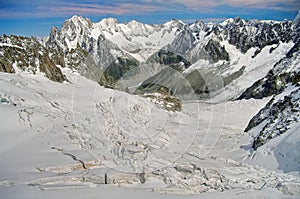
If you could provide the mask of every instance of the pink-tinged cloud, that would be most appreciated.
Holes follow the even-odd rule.
[[[209,11],[213,11],[211,10],[219,5],[220,5],[220,1],[214,0],[169,0],[167,3],[170,5],[173,5],[180,8],[181,7],[183,6],[188,9],[192,10]],[[167,2],[165,0],[144,0],[145,1],[153,2],[157,2],[163,4]]]
[[[220,4],[219,1],[213,0],[174,0],[178,3],[181,3],[185,5],[190,8],[195,9],[212,8],[218,6]]]
[[[275,9],[273,10],[295,10],[300,9],[300,1],[298,0],[253,0],[249,1],[239,0],[227,0],[226,3],[231,6],[240,6],[252,8]]]
[[[165,12],[187,13],[189,12],[210,13],[222,12],[222,6],[224,6],[224,13],[228,8],[246,8],[255,8],[268,9],[280,11],[294,11],[300,9],[300,0],[167,0],[128,0],[124,1],[118,0],[111,0],[111,2],[105,1],[105,3],[99,1],[89,0],[85,4],[81,3],[72,3],[71,0],[47,0],[48,2],[46,5],[39,1],[33,1],[37,3],[33,5],[27,4],[32,0],[22,0],[24,1],[10,0],[13,2],[20,2],[18,7],[11,6],[7,9],[0,9],[0,17],[5,18],[16,18],[25,17],[32,18],[55,17],[64,17],[76,14],[85,16],[118,15],[127,15],[150,14],[156,12],[164,13]]]
[[[114,6],[91,4],[86,5],[84,4],[75,4],[65,5],[57,7],[52,7],[48,8],[51,13],[56,13],[62,15],[62,14],[67,15],[71,14],[86,15],[104,15],[111,14],[115,15],[132,14],[137,14],[147,12],[153,12],[162,9],[156,6],[150,5],[146,5],[127,3],[123,3],[125,4],[115,5]]]
[[[173,2],[184,5],[189,8],[193,10],[213,9],[214,8],[218,6],[240,7],[253,8],[269,9],[276,10],[296,10],[300,9],[300,0],[173,0]],[[161,1],[163,0],[158,0]]]
[[[153,4],[148,5],[139,3],[120,3],[112,5],[89,4],[63,3],[56,2],[56,3],[51,5],[45,6],[39,6],[35,8],[33,12],[23,12],[19,10],[12,10],[14,9],[9,10],[0,12],[0,17],[39,17],[60,16],[64,16],[77,14],[78,15],[89,15],[87,16],[96,15],[126,15],[126,14],[130,15],[160,11],[164,11],[164,8]]]

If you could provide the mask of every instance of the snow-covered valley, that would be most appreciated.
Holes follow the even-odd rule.
[[[273,161],[267,162],[263,159],[253,161],[251,152],[247,147],[251,142],[249,135],[243,131],[251,117],[265,105],[268,99],[258,100],[253,99],[213,104],[198,102],[184,103],[182,112],[169,112],[157,107],[146,99],[121,92],[104,88],[69,69],[61,69],[70,82],[55,83],[42,76],[27,74],[1,74],[1,138],[1,195],[6,198],[30,198],[37,196],[49,198],[70,196],[83,198],[102,197],[145,197],[177,198],[182,196],[176,194],[186,194],[185,197],[196,198],[200,194],[206,198],[224,196],[230,198],[261,197],[283,197],[287,193],[291,198],[299,196],[300,179],[297,173],[282,173],[279,166],[272,166],[272,170],[266,169],[265,164],[276,164],[276,156],[272,156]],[[266,148],[265,153],[272,154],[272,148]]]
[[[87,18],[75,16],[65,21],[61,28],[52,27],[49,37],[41,38],[0,35],[0,164],[0,196],[4,198],[108,198],[262,198],[299,198],[300,194],[300,129],[300,72],[300,34],[299,13],[294,21],[265,21],[236,19],[228,19],[221,23],[206,23],[199,21],[187,24],[179,20],[172,20],[161,25],[145,24],[133,20],[127,23],[118,23],[116,19],[110,18],[94,23]]]

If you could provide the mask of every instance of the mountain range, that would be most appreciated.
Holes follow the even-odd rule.
[[[53,27],[50,32],[49,36],[42,38],[4,35],[0,37],[0,72],[44,76],[53,82],[74,84],[70,71],[95,82],[99,85],[133,95],[137,95],[149,100],[157,106],[170,112],[181,112],[188,103],[198,103],[218,105],[224,103],[233,103],[239,101],[246,104],[247,100],[266,100],[265,105],[261,107],[244,128],[244,132],[251,138],[251,142],[247,149],[260,157],[265,151],[264,147],[272,147],[281,140],[281,145],[272,152],[278,156],[279,161],[293,162],[292,166],[280,166],[284,172],[299,171],[300,167],[299,158],[300,80],[300,10],[294,21],[245,20],[238,17],[227,19],[220,23],[206,23],[199,21],[188,23],[174,19],[163,24],[146,24],[133,20],[127,23],[119,23],[115,18],[106,18],[94,23],[90,19],[79,16],[75,16],[65,21],[61,28]],[[215,177],[221,179],[220,185],[208,184],[213,189],[231,189],[234,183],[218,173]],[[111,126],[111,131],[117,134],[107,135],[117,137],[116,143],[124,143],[133,147],[131,140],[123,140]],[[177,165],[176,171],[186,173],[193,172]],[[109,115],[107,108],[98,103],[97,108]],[[8,99],[0,95],[2,103],[10,103]],[[294,146],[290,147],[286,139],[294,140]],[[140,111],[144,107],[134,107],[134,111]],[[140,173],[139,180],[143,182],[144,174]],[[207,172],[199,168],[202,176]],[[140,116],[146,126],[147,120]]]

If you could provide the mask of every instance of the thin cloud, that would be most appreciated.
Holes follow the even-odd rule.
[[[263,0],[253,0],[249,1],[237,0],[230,0],[226,1],[228,5],[233,6],[244,6],[252,8],[261,8],[265,9],[282,10],[296,10],[300,8],[300,1],[298,0],[284,0],[286,1],[279,0],[267,0],[269,1]]]
[[[10,0],[5,5],[0,3],[0,17],[5,19],[28,17],[28,18],[53,17],[64,17],[76,14],[79,15],[89,16],[102,15],[125,15],[152,14],[158,12],[162,13],[167,12],[188,13],[197,12],[213,14],[214,13],[227,12],[229,7],[232,11],[241,8],[264,9],[280,11],[294,11],[300,8],[300,0],[253,0],[249,1],[243,0],[168,0],[170,1],[162,0],[104,0],[100,1],[92,0],[85,0],[84,2],[77,0],[72,1],[70,0],[48,0],[40,1],[24,0],[20,1],[14,0]]]
[[[107,5],[87,4],[89,5],[81,4],[74,4],[66,6],[56,7],[54,7],[50,8],[52,12],[56,12],[66,14],[70,14],[91,15],[100,15],[113,14],[117,15],[130,14],[137,14],[147,12],[154,12],[160,10],[160,8],[156,6],[150,5],[145,5],[128,3],[124,3],[124,4],[109,6],[111,5]]]
[[[201,20],[205,21],[203,22],[222,22],[228,18],[205,18]]]
[[[283,11],[296,10],[300,9],[300,1],[298,0],[284,0],[286,1],[280,0],[251,0],[249,1],[243,0],[194,0],[173,0],[173,2],[184,5],[189,8],[195,10],[201,10],[206,9],[211,10],[219,6],[240,7],[254,8],[261,9],[281,10]]]
[[[142,1],[146,1],[150,3],[158,3],[165,6],[170,7],[172,6],[174,9],[174,7],[184,9],[188,9],[194,11],[196,10],[201,11],[210,12],[214,10],[212,9],[220,5],[220,1],[214,0],[170,0],[166,2],[165,0],[144,0]]]
[[[89,1],[89,3],[83,4],[81,3],[59,2],[54,1],[48,5],[36,4],[34,8],[34,6],[26,7],[24,3],[24,7],[13,7],[0,11],[0,17],[4,18],[19,17],[43,17],[62,16],[78,14],[79,15],[105,15],[110,14],[114,15],[133,14],[149,13],[159,11],[164,11],[163,7],[153,4],[148,4],[141,2],[130,1],[126,2],[121,2],[111,1],[109,4],[104,2],[100,4],[95,1]]]
[[[294,11],[300,9],[300,1],[298,0],[169,0],[167,5],[172,5],[178,7],[178,8],[183,7],[190,10],[196,11],[209,12],[213,12],[219,7],[230,7],[237,8],[239,7],[244,8],[267,9],[271,10],[286,11]],[[142,0],[143,2],[164,4],[165,0]]]
[[[204,9],[213,8],[219,5],[220,5],[220,1],[212,0],[175,0],[175,2],[183,4],[190,8],[195,9]]]

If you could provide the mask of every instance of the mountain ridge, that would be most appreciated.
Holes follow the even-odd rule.
[[[179,20],[174,19],[163,24],[144,24],[133,20],[127,23],[120,23],[114,18],[105,18],[93,24],[90,19],[75,15],[73,17],[65,21],[60,29],[53,27],[49,36],[40,43],[47,48],[53,49],[63,56],[68,67],[78,70],[82,74],[103,85],[109,84],[114,85],[121,77],[111,73],[107,76],[106,71],[112,71],[109,67],[115,67],[126,68],[122,74],[127,73],[135,67],[144,64],[157,64],[174,68],[183,74],[192,72],[200,68],[205,70],[204,75],[212,70],[223,79],[222,85],[214,85],[219,88],[229,85],[233,86],[235,79],[247,75],[251,75],[255,69],[261,70],[263,74],[256,74],[253,80],[247,79],[248,83],[244,85],[239,85],[239,93],[233,93],[230,98],[240,94],[256,81],[266,75],[273,66],[291,50],[297,51],[296,45],[297,35],[296,21],[270,21],[244,20],[238,17],[227,19],[220,23],[206,23],[199,21],[187,24]],[[215,89],[206,87],[211,83],[201,86],[208,90],[214,91]],[[260,54],[266,56],[266,60],[262,60]],[[121,63],[117,60],[123,60],[120,66],[115,66]],[[192,87],[200,87],[196,85],[192,83]],[[219,94],[211,92],[212,96]],[[153,60],[155,54],[159,56]],[[134,65],[128,66],[125,65],[134,63]],[[243,73],[238,72],[243,68]],[[265,49],[269,50],[268,55]],[[194,83],[194,80],[187,80]],[[150,74],[149,78],[155,74]],[[158,52],[167,52],[162,54]],[[132,87],[137,85],[128,85]]]

